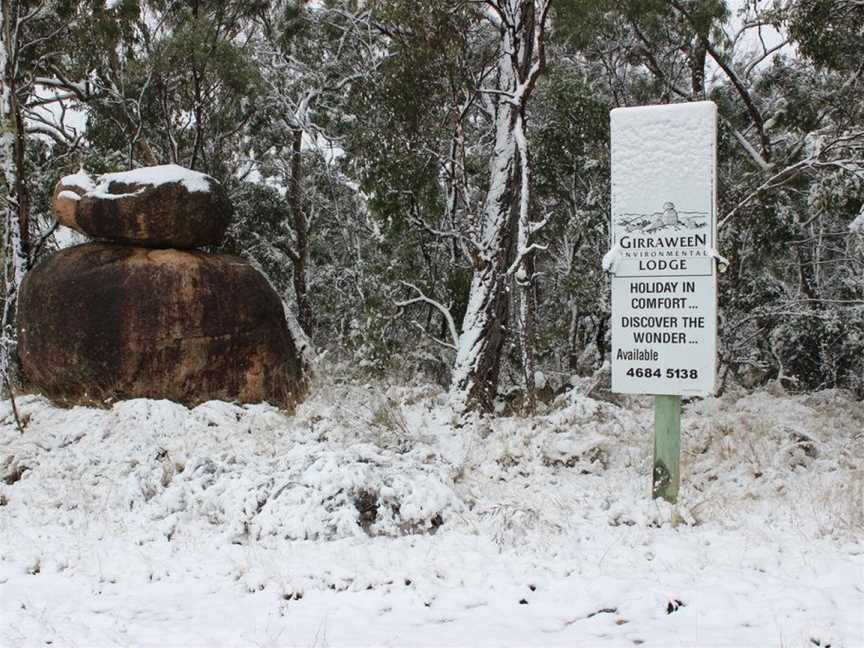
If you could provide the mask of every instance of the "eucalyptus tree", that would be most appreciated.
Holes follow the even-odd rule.
[[[534,214],[531,198],[531,167],[526,124],[528,102],[545,67],[550,1],[506,0],[483,2],[408,3],[400,0],[384,0],[373,4],[373,25],[383,34],[388,56],[381,68],[383,85],[392,89],[387,99],[379,103],[374,89],[365,89],[356,98],[374,120],[388,124],[390,132],[368,144],[376,153],[361,162],[372,211],[403,210],[409,236],[430,239],[432,249],[445,253],[469,280],[448,303],[411,282],[403,284],[408,297],[394,301],[401,308],[419,306],[440,317],[443,335],[434,336],[442,346],[450,348],[454,355],[450,395],[454,411],[491,410],[497,389],[510,309],[510,292],[519,294],[516,319],[524,385],[528,394],[533,394],[534,366],[533,342],[536,235],[544,220]],[[366,139],[378,138],[385,128],[371,130]],[[437,262],[425,261],[433,276]]]
[[[435,372],[450,374],[458,341],[458,325],[466,309],[477,215],[489,177],[484,173],[490,140],[491,113],[479,88],[492,54],[490,32],[470,2],[416,3],[399,0],[382,0],[372,3],[371,25],[381,37],[378,50],[387,53],[365,83],[353,86],[349,106],[354,123],[344,131],[348,173],[357,178],[375,227],[374,237],[378,240],[379,259],[366,261],[381,264],[381,280],[390,287],[389,308],[378,314],[391,333],[391,343],[415,337],[417,330],[429,344],[413,345],[423,364],[436,364]],[[408,323],[407,330],[396,330],[386,320]]]
[[[307,336],[312,337],[315,327],[315,315],[309,290],[308,269],[313,222],[322,195],[304,196],[304,175],[307,170],[337,175],[338,158],[343,154],[337,136],[346,126],[345,98],[356,84],[364,83],[381,58],[375,49],[377,35],[369,31],[369,12],[352,8],[351,3],[339,0],[312,4],[290,0],[276,0],[260,6],[254,17],[257,32],[254,41],[255,62],[262,75],[263,89],[249,140],[255,157],[250,163],[263,182],[271,182],[284,189],[283,226],[287,234],[276,241],[257,242],[272,254],[283,255],[291,270],[299,324]],[[307,184],[312,191],[317,184],[314,180]]]
[[[0,344],[0,379],[8,389],[11,362],[15,346],[14,323],[17,291],[26,273],[43,245],[46,233],[38,230],[40,211],[34,203],[34,184],[41,179],[34,176],[32,163],[44,153],[45,139],[61,148],[74,148],[80,143],[80,134],[64,123],[63,100],[87,93],[86,84],[77,84],[62,92],[53,90],[58,64],[63,58],[68,37],[77,24],[86,17],[87,9],[73,3],[24,0],[1,0],[0,15],[0,198],[4,211],[2,257],[4,265],[2,336]]]
[[[209,173],[230,184],[241,174],[247,157],[243,142],[250,119],[255,114],[262,79],[252,60],[250,42],[254,33],[249,21],[259,2],[201,0],[180,3],[163,0],[122,0],[94,11],[95,24],[84,23],[74,35],[78,46],[71,50],[65,75],[70,82],[86,79],[91,92],[82,100],[88,116],[88,139],[91,150],[98,153],[104,165],[114,167],[174,163]]]
[[[606,353],[609,312],[608,280],[598,261],[598,255],[607,248],[609,237],[609,110],[613,99],[600,85],[592,83],[589,70],[569,59],[566,45],[558,43],[551,48],[549,70],[538,86],[532,116],[535,125],[532,129],[531,142],[534,152],[534,200],[549,217],[549,224],[539,233],[549,250],[537,258],[538,290],[538,322],[536,340],[538,363],[545,369],[567,373],[591,373],[602,364]]]
[[[535,86],[546,65],[546,42],[550,4],[549,0],[502,0],[483,4],[475,18],[489,24],[493,35],[489,63],[478,67],[479,86],[473,89],[485,100],[483,105],[492,123],[486,192],[474,222],[469,223],[464,237],[466,254],[471,260],[472,276],[466,308],[457,342],[450,392],[451,405],[459,415],[472,410],[491,410],[497,392],[502,350],[507,323],[510,281],[515,279],[519,295],[518,326],[524,384],[529,408],[533,405],[534,379],[533,322],[535,307],[533,300],[534,277],[533,256],[537,248],[533,236],[546,222],[531,215],[531,168],[526,127],[526,109]]]

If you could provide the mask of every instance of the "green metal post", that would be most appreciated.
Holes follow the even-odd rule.
[[[652,497],[656,499],[660,497],[672,503],[677,501],[680,479],[680,437],[681,397],[672,395],[656,395],[655,400],[655,426]]]

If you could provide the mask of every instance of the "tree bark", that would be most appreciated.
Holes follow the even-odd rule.
[[[528,216],[528,155],[523,123],[524,110],[533,87],[545,63],[543,33],[550,0],[496,0],[487,3],[495,13],[500,39],[496,90],[495,145],[490,164],[490,185],[481,215],[480,237],[476,244],[477,253],[467,309],[464,317],[451,384],[450,401],[454,411],[462,415],[472,410],[491,411],[497,391],[501,353],[505,338],[509,302],[508,285],[513,272],[519,277],[520,313],[516,318],[520,328],[520,349],[523,359],[526,393],[533,396],[532,288],[533,274],[530,270],[532,224]],[[519,238],[514,252],[514,228],[518,225]]]
[[[2,114],[2,131],[12,133],[11,166],[7,157],[4,161],[4,166],[2,170],[8,190],[7,198],[10,209],[14,209],[20,232],[20,253],[26,259],[29,253],[29,194],[26,179],[26,143],[25,126],[22,116],[17,80],[18,52],[16,29],[12,22],[17,22],[19,10],[19,3],[12,0],[3,0],[3,40],[4,58],[2,92],[4,106],[0,110]]]
[[[536,386],[535,373],[536,369],[533,339],[534,324],[536,317],[536,306],[534,278],[534,258],[523,259],[522,266],[526,271],[524,277],[517,275],[516,281],[519,291],[519,306],[518,325],[520,349],[523,371],[524,388],[523,413],[527,415],[534,414],[536,407]]]
[[[302,204],[302,129],[292,129],[292,138],[291,180],[289,185],[288,198],[295,236],[294,254],[292,255],[293,267],[293,282],[298,310],[298,321],[304,333],[311,339],[315,329],[314,313],[309,299],[306,272],[309,251],[308,246],[308,220]]]
[[[535,388],[535,364],[533,338],[533,328],[535,317],[534,272],[535,266],[531,244],[532,224],[530,217],[530,160],[524,120],[524,115],[521,110],[517,120],[515,131],[520,167],[519,180],[520,190],[516,253],[518,257],[514,277],[519,299],[517,325],[522,366],[524,391],[523,410],[524,414],[533,414],[536,405]]]
[[[451,384],[451,404],[457,412],[463,413],[470,410],[491,411],[497,390],[501,352],[505,339],[505,328],[508,309],[507,270],[512,260],[512,228],[515,205],[515,187],[517,163],[514,130],[517,109],[505,99],[499,101],[496,119],[496,144],[490,166],[491,182],[482,213],[481,248],[484,255],[473,274],[467,307],[463,322]],[[512,74],[512,69],[505,64],[501,74]],[[507,61],[509,57],[502,57],[502,61]]]
[[[695,102],[705,100],[706,96],[705,89],[705,66],[707,54],[707,49],[701,36],[693,39],[689,56],[689,60],[691,71],[691,88],[692,98]]]
[[[0,129],[0,171],[6,192],[4,259],[5,263],[4,282],[4,300],[0,336],[0,372],[4,385],[9,385],[9,376],[15,344],[14,331],[15,307],[19,288],[29,265],[29,197],[26,174],[26,134],[19,101],[17,81],[18,56],[19,52],[17,23],[21,5],[13,0],[2,0],[2,42],[0,46]]]

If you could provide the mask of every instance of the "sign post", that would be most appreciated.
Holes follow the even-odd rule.
[[[672,503],[676,503],[680,482],[680,432],[681,400],[679,396],[657,395],[655,399],[655,432],[652,479],[652,498],[661,497]]]
[[[616,109],[611,112],[611,160],[612,194],[611,249],[604,259],[604,268],[612,274],[612,392],[655,395],[655,433],[652,495],[675,502],[679,488],[681,396],[710,394],[715,391],[717,331],[716,248],[716,107],[711,101],[682,104]]]

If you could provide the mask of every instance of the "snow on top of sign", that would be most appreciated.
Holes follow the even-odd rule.
[[[711,101],[699,101],[695,102],[688,102],[665,104],[660,104],[613,108],[610,113],[614,116],[625,116],[630,120],[635,120],[645,123],[657,121],[660,112],[673,116],[681,116],[687,113],[692,114],[698,112],[703,114],[716,112],[716,105]]]
[[[650,207],[652,211],[660,209],[665,202],[673,201],[679,210],[714,213],[708,193],[701,189],[712,182],[715,164],[716,107],[711,101],[615,109],[611,111],[611,148],[613,173],[612,184],[612,216],[628,213],[641,213]]]
[[[156,186],[172,183],[180,183],[190,192],[210,192],[210,182],[215,182],[211,176],[185,168],[175,164],[168,164],[156,166],[139,168],[129,171],[105,174],[99,177],[98,183],[93,190],[87,193],[103,198],[117,198],[126,194],[110,193],[109,189],[112,182],[145,186]]]

